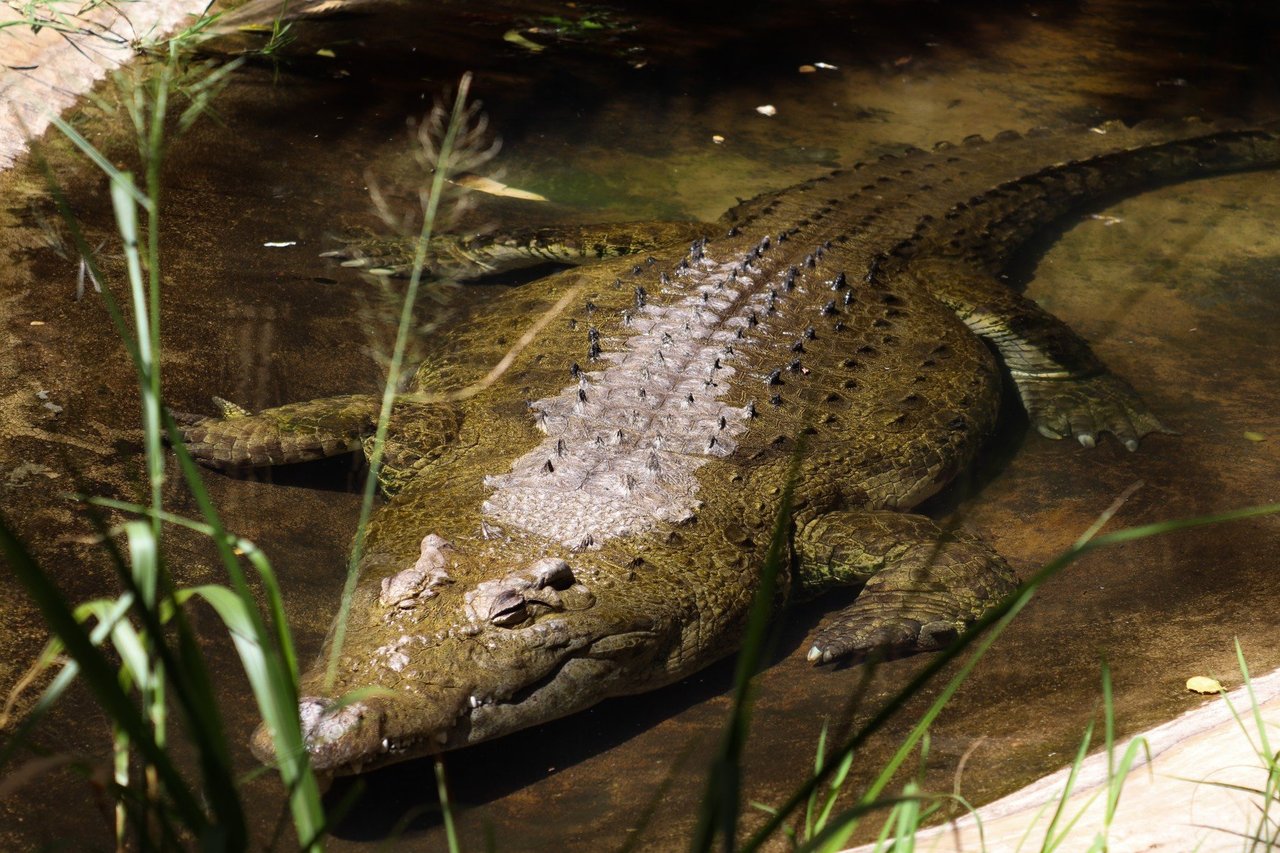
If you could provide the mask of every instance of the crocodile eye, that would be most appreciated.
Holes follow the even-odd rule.
[[[528,616],[526,601],[522,595],[513,591],[506,591],[500,595],[492,602],[489,612],[489,621],[500,627],[512,627],[524,621]]]
[[[533,564],[529,569],[533,579],[535,588],[540,589],[547,587],[562,591],[567,589],[575,583],[575,577],[573,571],[565,560],[557,558],[545,558]]]

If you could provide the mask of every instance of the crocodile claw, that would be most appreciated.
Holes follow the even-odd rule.
[[[957,639],[959,632],[951,622],[941,620],[924,623],[909,618],[866,614],[852,615],[848,618],[842,619],[823,630],[805,656],[810,663],[824,664],[844,658],[861,659],[876,653],[899,654],[939,650]]]
[[[341,267],[359,269],[372,275],[402,278],[410,276],[414,261],[414,245],[411,239],[387,239],[370,237],[345,238],[342,248],[321,253],[322,258],[337,260]]]

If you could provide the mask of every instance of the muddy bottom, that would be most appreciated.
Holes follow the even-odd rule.
[[[172,144],[164,173],[164,382],[172,408],[210,413],[213,393],[251,408],[378,387],[389,319],[383,287],[316,257],[353,229],[378,229],[366,187],[376,179],[396,205],[411,203],[407,118],[417,118],[466,69],[504,146],[494,163],[504,183],[547,196],[547,204],[478,196],[466,222],[713,218],[741,199],[905,146],[1042,125],[1202,114],[1263,122],[1277,113],[1272,19],[1256,5],[1117,2],[1036,4],[830,3],[783,9],[613,7],[596,27],[547,34],[546,14],[578,20],[583,9],[554,5],[360,5],[353,14],[295,24],[296,39],[275,58],[247,62],[208,119]],[[1091,450],[1039,437],[1012,405],[980,471],[931,505],[981,532],[1025,577],[1073,542],[1121,492],[1142,483],[1111,522],[1117,528],[1280,500],[1280,366],[1273,338],[1280,316],[1280,173],[1203,180],[1130,198],[1075,223],[1025,263],[1027,292],[1072,325],[1177,434],[1152,436],[1132,455],[1108,438]],[[983,803],[1067,762],[1101,702],[1100,665],[1111,666],[1118,728],[1135,732],[1198,703],[1182,686],[1195,673],[1235,686],[1234,639],[1258,672],[1280,667],[1274,632],[1280,585],[1275,566],[1280,521],[1265,518],[1171,534],[1088,555],[1047,585],[996,645],[934,725],[923,785]],[[134,376],[98,297],[76,298],[76,263],[65,255],[39,173],[29,164],[0,176],[4,340],[0,359],[0,508],[74,601],[115,593],[115,578],[71,492],[145,499]],[[608,702],[575,717],[446,756],[466,846],[514,850],[681,849],[688,844],[709,756],[725,719],[733,668],[726,663],[658,693]],[[315,655],[336,607],[359,502],[359,462],[343,458],[308,468],[205,480],[229,528],[261,545],[273,559],[303,658]],[[823,721],[835,724],[863,675],[859,668],[814,668],[805,662],[806,638],[823,620],[823,603],[790,613],[775,660],[762,676],[746,761],[744,800],[779,804],[808,771]],[[331,849],[371,849],[391,836],[408,848],[443,846],[431,762],[415,761],[332,785],[330,806],[356,798],[334,830]],[[110,845],[108,806],[65,809],[91,789],[66,767],[39,776],[0,803],[0,847]],[[109,729],[84,692],[73,692],[36,735],[40,747],[100,769],[108,764]],[[257,718],[232,648],[210,612],[192,611],[213,660],[238,766],[255,767],[244,743]],[[42,622],[16,583],[3,578],[0,688],[13,686],[44,643]],[[113,233],[105,182],[51,141],[51,153],[93,246]],[[434,291],[424,303],[420,358],[448,352],[448,317],[483,308],[502,283]],[[166,557],[180,586],[223,581],[212,551],[200,538],[175,530]],[[857,758],[850,790],[873,778],[929,699],[922,696]],[[862,720],[928,662],[920,656],[882,665],[866,687],[854,720]],[[256,832],[269,839],[284,800],[269,774],[245,785]],[[123,125],[88,111],[82,120],[97,142],[128,161]],[[540,53],[502,39],[513,28],[547,47]],[[208,48],[221,57],[254,37],[236,34]],[[196,513],[176,481],[168,487],[174,511]]]

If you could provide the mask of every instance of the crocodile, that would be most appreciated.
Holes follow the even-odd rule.
[[[449,333],[450,363],[426,373],[396,398],[388,428],[382,484],[388,497],[369,523],[347,627],[332,684],[324,676],[333,630],[315,668],[302,678],[299,713],[314,768],[340,775],[464,746],[576,712],[611,696],[634,694],[677,681],[736,650],[775,523],[790,485],[779,602],[855,586],[859,595],[814,633],[806,655],[817,664],[942,648],[1018,584],[1014,571],[976,535],[910,511],[969,467],[996,424],[1005,371],[1038,432],[1091,447],[1107,432],[1131,452],[1148,433],[1168,432],[1128,383],[1108,370],[1080,337],[1001,278],[1015,251],[1066,216],[1161,183],[1280,165],[1280,139],[1272,131],[1182,123],[1014,133],[902,151],[740,203],[715,224],[671,227],[697,236],[663,247],[661,227],[641,238],[534,233],[490,251],[495,239],[458,238],[455,249],[499,268],[546,260],[591,261],[510,289]],[[370,447],[380,399],[349,394],[250,413],[225,403],[221,417],[198,417],[184,426],[186,445],[206,465],[223,468],[297,462]],[[272,761],[272,733],[263,726],[251,738],[256,756]],[[609,257],[616,245],[642,249],[640,255]]]

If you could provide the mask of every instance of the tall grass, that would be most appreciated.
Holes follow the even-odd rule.
[[[1256,812],[1253,825],[1235,833],[1241,843],[1240,849],[1248,852],[1280,850],[1280,774],[1280,754],[1273,746],[1256,696],[1248,667],[1238,640],[1235,644],[1237,663],[1249,700],[1250,714],[1257,736],[1256,742],[1250,734],[1243,716],[1223,689],[1222,696],[1233,718],[1255,754],[1266,775],[1261,787],[1251,788],[1246,786],[1213,781],[1202,783],[1248,795],[1254,800],[1253,806]]]
[[[326,667],[325,688],[331,690],[345,638],[347,619],[358,579],[366,532],[381,475],[388,427],[398,391],[401,385],[405,358],[414,326],[414,312],[427,259],[427,253],[440,213],[440,207],[452,175],[473,164],[478,150],[483,151],[471,137],[478,131],[473,122],[476,113],[468,104],[471,76],[467,73],[461,77],[447,121],[443,109],[437,108],[418,129],[419,156],[432,181],[421,197],[422,211],[420,226],[414,242],[414,256],[408,286],[401,304],[394,343],[389,357],[376,428],[368,458],[369,471],[364,487],[357,529],[349,558],[347,576],[335,625],[331,653]],[[403,218],[395,216],[381,196],[375,193],[375,200],[384,219],[390,223],[402,222]]]
[[[880,838],[899,838],[898,845],[884,848],[899,851],[910,848],[901,823],[908,812],[917,823],[930,812],[918,809],[919,789],[913,786],[900,797],[886,797],[882,794],[917,745],[927,738],[929,727],[984,654],[1044,584],[1082,556],[1094,550],[1172,532],[1280,512],[1279,503],[1191,518],[1154,523],[1098,535],[1128,496],[1128,492],[1117,499],[1073,545],[1023,582],[1015,592],[991,609],[946,650],[932,656],[921,671],[897,691],[833,751],[826,750],[825,738],[817,769],[780,806],[768,808],[765,823],[741,839],[740,806],[736,784],[739,774],[738,762],[745,733],[736,731],[749,716],[750,686],[759,657],[743,653],[735,680],[734,700],[725,729],[733,731],[732,748],[723,747],[713,761],[701,807],[699,830],[690,849],[697,851],[721,850],[748,853],[762,849],[776,834],[786,829],[800,807],[807,805],[811,815],[822,785],[829,785],[825,825],[811,827],[811,834],[795,848],[803,853],[841,850],[869,814],[891,811]],[[831,804],[840,787],[830,787],[831,780],[845,777],[850,763],[872,736],[901,713],[913,698],[924,695],[943,672],[963,656],[961,665],[863,792],[843,792],[856,802],[831,817]],[[1117,764],[1111,759],[1114,743],[1109,674],[1104,677],[1109,778],[1106,823],[1101,834],[1102,845],[1119,800],[1122,781],[1140,746],[1133,742]],[[1062,818],[1060,811],[1050,828],[1044,851],[1055,849],[1053,834]],[[1092,731],[1088,731],[1077,761],[1083,760]],[[750,632],[761,630],[754,621],[761,617],[754,612]]]
[[[278,585],[267,557],[253,543],[227,533],[161,396],[161,261],[159,239],[162,167],[170,124],[183,132],[204,112],[234,66],[188,69],[175,40],[145,78],[118,76],[120,96],[135,135],[143,186],[61,119],[54,120],[60,131],[107,176],[124,259],[126,298],[118,301],[46,163],[50,191],[93,281],[103,282],[102,299],[133,365],[139,390],[149,502],[141,505],[81,494],[125,590],[117,597],[71,606],[1,517],[0,547],[41,612],[53,637],[36,663],[36,673],[62,665],[31,710],[0,747],[0,771],[8,771],[39,722],[77,677],[87,683],[113,723],[113,775],[110,792],[116,805],[115,838],[117,848],[164,849],[195,844],[204,849],[246,849],[251,840],[210,673],[182,609],[194,598],[209,604],[227,628],[253,690],[262,717],[274,734],[276,759],[300,849],[321,850],[326,819],[300,728],[297,690],[299,671]],[[402,306],[370,458],[370,467],[335,646],[336,659],[382,460],[388,424],[403,365],[425,255],[460,137],[468,144],[468,74],[460,83],[452,112],[425,124],[419,140],[432,156],[433,183],[423,194],[424,207],[412,278]],[[183,526],[209,537],[215,545],[230,584],[176,589],[163,560],[166,524]],[[200,780],[190,780],[167,758],[168,715],[176,710],[195,742]],[[191,520],[166,511],[163,501],[168,443],[201,517]],[[436,768],[451,850],[457,848],[441,765]],[[266,614],[254,597],[240,559],[248,560],[261,581]],[[111,528],[100,512],[124,512],[137,518]],[[38,762],[9,777],[26,779],[48,762]],[[174,93],[187,102],[184,110],[172,116]]]
[[[95,508],[90,514],[123,587],[122,595],[73,608],[1,518],[0,546],[55,636],[41,660],[52,667],[62,651],[69,657],[0,754],[0,768],[8,770],[23,739],[77,676],[88,685],[113,722],[114,773],[109,789],[116,808],[116,846],[163,850],[195,843],[206,849],[245,849],[251,840],[208,666],[183,607],[194,597],[209,603],[227,628],[248,678],[261,715],[276,734],[278,765],[301,849],[320,849],[325,821],[318,786],[302,742],[296,692],[298,666],[279,591],[269,561],[252,543],[233,537],[225,529],[161,396],[161,260],[159,242],[162,166],[170,124],[184,131],[202,112],[230,69],[188,68],[173,45],[146,79],[119,78],[123,105],[135,132],[143,180],[140,187],[133,173],[116,167],[62,119],[54,124],[107,175],[125,264],[125,302],[118,301],[48,168],[52,192],[78,250],[96,281],[104,283],[101,296],[134,368],[139,393],[149,502],[142,506],[89,498],[91,506],[134,512],[139,518],[110,528]],[[164,522],[178,522],[206,534],[215,545],[229,584],[176,589],[164,555]],[[167,471],[166,440],[172,445],[180,475],[200,511],[200,521],[175,518],[164,509],[162,497]],[[194,742],[199,780],[190,779],[173,764],[167,752],[170,713],[178,713]],[[241,554],[259,575],[266,604],[265,615],[250,587]],[[171,97],[176,90],[186,94],[187,107],[173,116]]]

